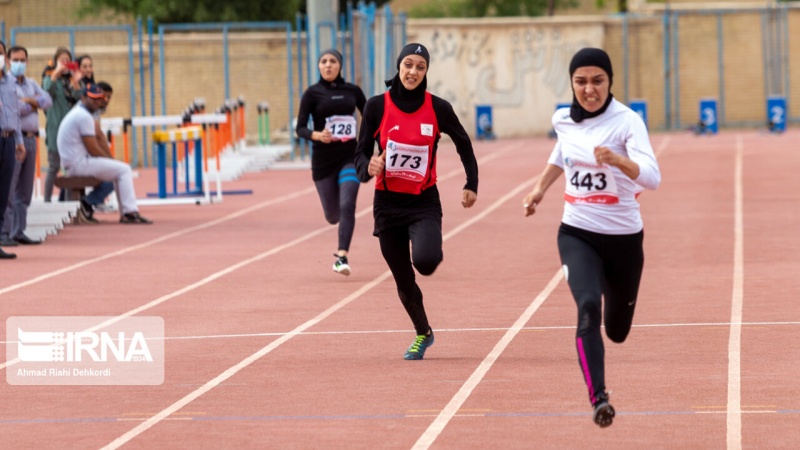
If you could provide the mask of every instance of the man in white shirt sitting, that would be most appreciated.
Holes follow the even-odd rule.
[[[134,188],[132,172],[129,165],[115,159],[98,143],[93,115],[96,111],[105,106],[105,97],[103,92],[96,84],[89,84],[84,88],[81,101],[66,115],[59,127],[57,145],[62,165],[70,176],[91,176],[103,181],[113,181],[117,184],[121,214],[120,222],[128,224],[149,224],[153,222],[139,214]]]

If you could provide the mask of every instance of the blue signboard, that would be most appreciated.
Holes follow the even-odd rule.
[[[701,99],[699,105],[700,120],[701,132],[713,134],[717,133],[719,129],[717,99]]]
[[[786,131],[786,98],[781,96],[772,96],[767,99],[767,121],[770,132],[782,132]]]
[[[644,122],[646,127],[648,126],[647,105],[646,100],[631,100],[629,107],[641,117]]]
[[[476,105],[476,137],[479,139],[494,139],[492,113],[492,107],[489,105]]]

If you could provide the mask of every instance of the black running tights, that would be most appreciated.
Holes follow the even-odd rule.
[[[355,226],[355,213],[357,197],[360,184],[356,176],[354,164],[346,164],[339,172],[320,180],[314,182],[321,201],[326,220],[331,224],[338,224],[338,250],[349,251],[350,246]]]
[[[385,229],[379,235],[381,251],[394,277],[400,299],[410,318],[418,335],[427,334],[430,328],[423,303],[423,295],[415,280],[414,267],[422,275],[431,275],[443,259],[441,223],[433,219],[424,219],[408,225]]]
[[[576,341],[579,363],[588,388],[590,401],[593,405],[601,394],[605,394],[604,345],[600,329],[602,316],[608,338],[617,343],[624,342],[631,328],[644,260],[642,244],[643,232],[630,235],[607,235],[595,233],[562,224],[558,234],[558,246],[563,269],[578,309],[578,318]]]

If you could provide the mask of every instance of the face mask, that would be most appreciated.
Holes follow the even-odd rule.
[[[12,61],[10,65],[10,71],[13,76],[17,77],[24,76],[26,69],[26,62]]]
[[[5,65],[5,56],[1,55],[0,56],[0,69],[3,69]]]

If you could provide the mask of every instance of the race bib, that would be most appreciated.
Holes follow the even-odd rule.
[[[331,132],[333,140],[337,140],[345,142],[356,138],[356,120],[354,116],[336,115],[326,118],[326,123],[325,127]]]
[[[403,144],[388,140],[386,151],[386,177],[396,177],[408,180],[422,182],[427,175],[429,150],[428,146],[422,146]]]
[[[610,166],[572,160],[568,158],[564,161],[566,179],[565,201],[574,204],[583,203],[606,204],[613,204],[620,203],[615,179]]]

